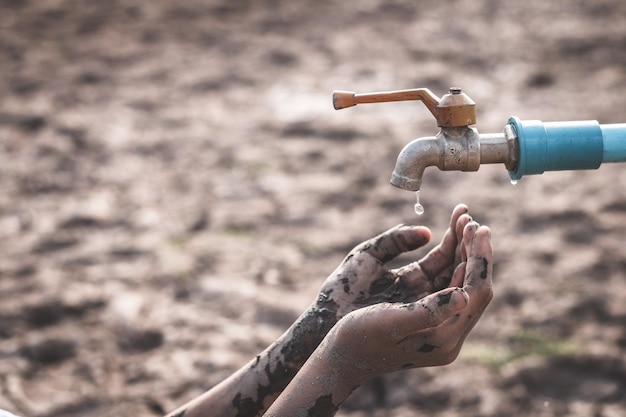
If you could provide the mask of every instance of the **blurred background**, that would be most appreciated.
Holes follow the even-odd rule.
[[[409,102],[365,105],[336,112],[331,105],[332,90],[374,91],[426,87],[439,96],[458,85],[477,103],[477,127],[481,133],[501,132],[509,116],[547,121],[594,119],[602,123],[626,123],[626,3],[620,0],[575,1],[368,1],[353,2],[260,0],[155,1],[0,0],[0,407],[25,416],[158,416],[179,406],[228,376],[276,339],[313,300],[321,283],[355,244],[399,223],[428,225],[438,243],[456,203],[467,203],[475,219],[492,227],[495,256],[495,298],[453,365],[391,374],[364,385],[340,409],[338,416],[576,416],[614,417],[626,415],[626,247],[626,166],[610,164],[593,171],[561,172],[526,177],[513,187],[503,166],[482,166],[477,173],[426,171],[421,192],[424,216],[413,213],[414,195],[387,184],[398,153],[409,140],[437,133],[435,120],[422,104]],[[422,257],[427,249],[400,258],[399,263]]]

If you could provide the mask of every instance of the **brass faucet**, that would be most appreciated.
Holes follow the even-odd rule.
[[[358,104],[416,100],[422,101],[435,118],[440,130],[435,136],[425,137],[414,140],[404,147],[399,155],[390,181],[392,185],[409,191],[420,191],[423,173],[427,166],[436,166],[442,170],[477,171],[482,164],[504,163],[508,170],[513,170],[517,163],[517,137],[514,129],[507,125],[502,133],[490,134],[479,134],[476,128],[469,126],[476,123],[475,103],[457,87],[453,87],[441,99],[426,88],[362,94],[336,90],[333,95],[333,105],[336,110],[354,106]]]

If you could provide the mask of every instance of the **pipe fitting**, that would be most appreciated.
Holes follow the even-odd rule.
[[[525,175],[541,174],[546,171],[579,170],[598,169],[603,162],[626,162],[626,124],[600,124],[595,120],[572,121],[562,122],[543,122],[539,120],[521,120],[516,117],[510,117],[508,122],[507,127],[515,132],[519,149],[519,160],[515,166],[511,167],[507,166],[510,178],[514,180],[519,180]]]

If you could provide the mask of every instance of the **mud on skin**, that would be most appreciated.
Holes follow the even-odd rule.
[[[236,394],[232,401],[232,405],[237,411],[237,417],[257,416],[264,408],[265,400],[280,393],[297,373],[301,366],[316,348],[328,332],[337,322],[336,310],[338,306],[330,296],[332,289],[326,292],[321,293],[315,306],[307,311],[292,329],[289,337],[278,352],[278,346],[257,357],[253,369],[264,363],[263,371],[268,381],[265,385],[261,384],[257,386],[255,398],[245,397],[241,392]]]
[[[400,253],[407,252],[405,248],[409,248],[411,246],[406,240],[403,235],[395,235],[392,239],[393,243],[399,248],[394,253]],[[372,246],[377,249],[382,243],[385,239],[382,235],[381,237],[376,238],[373,242],[369,241],[363,246],[360,248],[360,251],[364,251]],[[396,255],[389,254],[389,255],[379,260],[384,264],[394,259]],[[423,245],[426,241],[417,244],[418,247]]]
[[[370,285],[370,293],[374,294],[361,302],[362,306],[374,305],[382,302],[401,303],[411,302],[420,298],[418,292],[413,289],[410,289],[406,280],[398,279],[391,273],[387,273],[383,278],[379,278]],[[386,289],[380,288],[384,285],[388,285]]]
[[[339,407],[332,402],[332,395],[326,395],[320,397],[316,400],[315,405],[308,410],[308,417],[318,417],[333,416],[337,411]]]
[[[443,294],[439,294],[437,297],[437,305],[440,306],[447,304],[450,302],[452,294],[452,292],[450,292]]]
[[[483,270],[480,275],[481,279],[485,280],[488,276],[488,262],[486,258],[483,258]]]
[[[256,401],[249,397],[242,398],[242,394],[238,393],[233,399],[232,404],[238,412],[236,416],[240,417],[257,415],[260,411],[264,409],[263,403],[266,397],[270,396],[282,390],[285,378],[291,380],[297,372],[297,369],[287,368],[282,361],[278,360],[272,372],[269,361],[263,369],[269,381],[267,385],[258,384],[257,389]]]

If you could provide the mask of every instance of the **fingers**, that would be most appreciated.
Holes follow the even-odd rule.
[[[423,258],[419,261],[406,266],[397,271],[410,282],[420,283],[425,276],[428,280],[433,280],[448,268],[451,270],[447,275],[449,280],[453,268],[460,260],[461,256],[458,252],[458,244],[462,238],[465,225],[471,221],[467,206],[460,204],[455,207],[452,213],[449,227],[444,234],[441,243],[434,248]],[[446,281],[443,286],[448,286]]]
[[[459,239],[462,235],[462,231],[465,226],[472,218],[467,214],[469,209],[464,205],[457,205],[452,214],[450,224],[443,237],[441,243],[423,258],[420,262],[420,267],[428,277],[434,277],[444,269],[449,266],[454,262]]]
[[[485,226],[481,226],[476,222],[467,220],[463,229],[461,245],[464,260],[455,268],[448,288],[432,294],[414,303],[415,306],[422,306],[429,313],[421,315],[421,321],[415,322],[418,327],[433,327],[442,323],[453,315],[462,311],[460,320],[454,324],[446,325],[449,332],[458,335],[461,342],[478,320],[489,303],[493,295],[492,284],[492,275],[493,259],[491,243],[491,230]],[[449,305],[439,305],[441,294],[456,294],[462,286],[462,293],[465,298],[465,304],[459,299],[451,298],[456,302]]]
[[[489,228],[485,226],[480,226],[475,222],[469,222],[465,228],[463,238],[463,246],[467,256],[467,262],[460,265],[459,270],[464,270],[464,277],[463,288],[467,293],[469,297],[469,302],[467,307],[461,313],[462,319],[457,325],[464,327],[458,329],[459,334],[462,330],[463,335],[459,340],[460,345],[483,313],[493,297],[492,280],[493,259],[491,241],[491,232]]]
[[[480,226],[475,222],[471,222],[466,225],[463,235],[463,247],[467,256],[467,264],[465,268],[465,277],[464,286],[468,288],[485,288],[490,289],[492,284],[493,260],[493,256],[491,244],[491,230],[486,226]]]
[[[473,221],[472,217],[468,214],[464,214],[459,220],[456,225],[456,231],[457,243],[463,243],[464,232],[466,225]],[[455,262],[457,263],[462,262],[467,260],[467,255],[463,244],[457,244],[456,248],[455,257]]]
[[[464,262],[460,264],[459,264],[455,270],[454,272],[449,286],[452,287],[462,287],[464,281],[466,269],[466,263]]]
[[[425,245],[430,241],[432,234],[428,228],[420,226],[409,226],[399,225],[361,244],[354,249],[357,251],[367,253],[383,264],[393,259],[402,253],[414,250]]]

